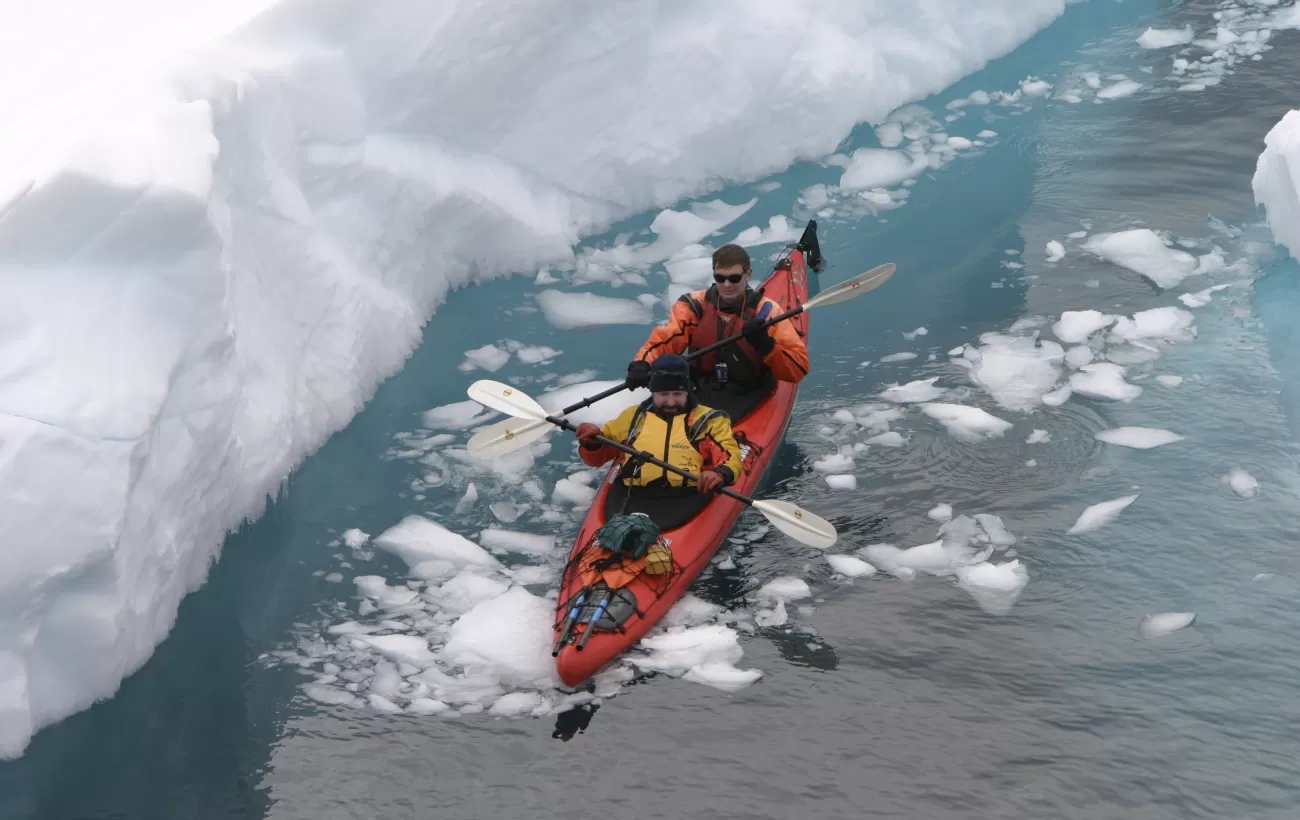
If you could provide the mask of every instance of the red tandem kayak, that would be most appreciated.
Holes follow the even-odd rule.
[[[620,466],[615,462],[607,473],[577,535],[562,578],[554,625],[555,654],[558,676],[570,687],[579,685],[651,630],[683,595],[726,538],[746,504],[721,494],[666,501],[677,509],[665,508],[663,499],[649,515],[659,527],[661,540],[672,552],[671,570],[653,576],[644,572],[622,576],[616,589],[602,583],[599,596],[580,579],[591,577],[590,565],[597,552],[610,554],[592,540],[611,515],[618,515],[624,491],[613,486]],[[799,385],[776,381],[775,389],[749,408],[721,406],[732,413],[733,427],[742,450],[743,472],[730,489],[749,496],[760,483],[789,422]],[[801,305],[810,297],[809,278],[821,264],[815,221],[810,221],[798,243],[775,265],[773,273],[757,288],[787,311]],[[806,339],[808,332],[808,310],[788,319]],[[702,398],[710,407],[720,405]]]

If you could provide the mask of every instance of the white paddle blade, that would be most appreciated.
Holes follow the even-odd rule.
[[[515,451],[543,438],[557,428],[548,422],[542,421],[530,421],[513,418],[509,418],[483,428],[475,433],[467,443],[468,452],[473,456],[495,458]]]
[[[548,414],[542,406],[525,393],[509,385],[493,380],[484,379],[476,381],[469,386],[467,393],[471,399],[484,406],[515,417],[539,421],[544,421]]]
[[[871,270],[827,288],[805,303],[805,309],[843,302],[881,286],[891,278],[897,269],[895,263],[887,263]]]
[[[766,517],[774,526],[787,535],[807,545],[820,549],[828,549],[837,542],[837,532],[828,521],[789,502],[778,500],[754,500],[752,506]]]

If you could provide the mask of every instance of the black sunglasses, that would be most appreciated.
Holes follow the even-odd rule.
[[[746,274],[743,273],[739,274],[724,275],[715,272],[713,275],[715,282],[720,283],[726,282],[735,283],[739,283]]]

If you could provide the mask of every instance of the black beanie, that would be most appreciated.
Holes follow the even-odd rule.
[[[670,391],[690,391],[689,364],[685,358],[676,354],[664,354],[657,358],[651,365],[648,387],[651,392]]]

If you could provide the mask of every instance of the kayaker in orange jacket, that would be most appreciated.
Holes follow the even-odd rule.
[[[673,304],[667,324],[655,328],[628,366],[627,383],[632,388],[647,386],[652,362],[666,353],[685,354],[742,331],[743,339],[690,361],[693,376],[707,398],[711,391],[747,392],[765,384],[774,388],[774,380],[798,382],[809,372],[809,356],[805,342],[791,323],[784,321],[763,329],[759,327],[763,320],[783,312],[779,304],[749,288],[752,271],[749,253],[740,245],[728,244],[716,250],[712,259],[715,284],[708,289],[686,293]]]
[[[580,424],[575,431],[579,441],[579,455],[588,466],[598,467],[615,458],[625,465],[619,476],[626,485],[650,488],[687,488],[693,482],[655,465],[636,460],[628,465],[629,457],[620,451],[593,440],[597,434],[648,453],[698,476],[697,491],[707,493],[734,482],[739,475],[742,465],[740,450],[726,414],[700,404],[691,391],[688,362],[677,354],[667,354],[656,358],[647,381],[652,397],[626,409],[602,427],[589,423]]]

